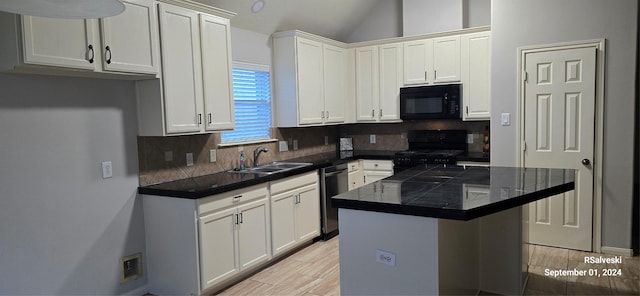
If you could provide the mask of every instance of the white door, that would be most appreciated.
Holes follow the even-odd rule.
[[[530,167],[564,168],[577,170],[575,190],[551,197],[529,205],[529,230],[531,243],[590,251],[592,246],[593,165],[594,146],[595,98],[596,72],[596,48],[578,48],[529,53],[525,55],[525,68],[526,74],[524,106],[524,138],[525,142],[524,165]]]
[[[96,68],[96,62],[100,59],[95,55],[100,51],[95,47],[99,46],[94,42],[94,21],[81,19],[67,19],[49,18],[30,16],[22,16],[22,24],[24,48],[24,62],[28,64],[33,64],[93,70]]]
[[[265,198],[255,201],[249,203],[238,207],[239,222],[238,227],[239,263],[240,269],[244,269],[265,261],[269,258],[270,250],[270,239],[268,207],[268,200],[265,196]]]
[[[324,110],[323,81],[323,66],[322,55],[323,51],[321,43],[301,38],[297,38],[297,51],[298,91],[299,124],[321,124]]]
[[[378,116],[380,121],[395,120],[399,120],[399,91],[403,81],[403,48],[401,43],[395,43],[393,44],[381,45],[379,48],[379,58],[380,92]]]
[[[149,0],[126,0],[122,2],[126,7],[125,11],[118,15],[101,19],[101,23],[103,59],[103,69],[110,71],[117,71],[139,73],[158,74],[159,63],[158,42],[158,22],[155,1]]]
[[[303,241],[320,235],[320,209],[319,192],[317,183],[301,188],[297,191],[297,201],[295,206],[296,240],[299,241]]]
[[[357,48],[355,52],[356,64],[356,101],[357,121],[376,121],[375,110],[378,106],[379,95],[378,84],[379,75],[378,74],[378,46],[369,46],[367,47]]]
[[[236,253],[238,241],[236,237],[237,212],[235,207],[213,213],[199,218],[200,258],[201,280],[202,289],[208,288],[225,279],[239,272],[240,267],[238,263],[237,253]]]
[[[210,15],[200,14],[200,33],[202,53],[202,69],[204,93],[204,103],[206,122],[205,126],[207,131],[224,130],[230,130],[235,127],[235,123],[232,81],[231,53],[231,42],[229,20]]]
[[[347,99],[346,56],[346,50],[338,47],[327,45],[323,45],[324,75],[324,114],[323,118],[325,123],[341,123],[345,121],[345,103]]]
[[[442,83],[460,81],[460,35],[436,38],[433,41],[433,83]]]

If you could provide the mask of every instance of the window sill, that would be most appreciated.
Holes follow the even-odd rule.
[[[217,145],[219,149],[220,148],[231,147],[237,146],[250,145],[254,144],[267,143],[276,142],[279,140],[277,139],[263,139],[259,140],[239,141],[221,143]]]

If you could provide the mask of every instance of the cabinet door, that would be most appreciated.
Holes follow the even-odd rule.
[[[347,98],[346,55],[346,50],[338,47],[327,45],[323,45],[324,68],[324,123],[341,123],[345,121],[345,106]]]
[[[197,12],[160,2],[159,7],[162,56],[166,133],[179,133],[200,132],[203,120],[203,95],[198,16]]]
[[[380,105],[378,117],[380,121],[388,121],[399,120],[399,90],[403,82],[403,49],[401,43],[394,43],[396,44],[381,45],[379,48],[379,57],[380,89]]]
[[[460,81],[460,36],[450,36],[446,37],[436,38],[433,41],[433,60],[434,76],[433,83],[439,83]]]
[[[289,191],[274,195],[271,198],[271,217],[272,247],[272,252],[274,256],[282,252],[295,245],[296,241],[295,222],[294,205],[296,193],[293,191]]]
[[[224,210],[208,215],[199,218],[200,256],[201,282],[202,289],[208,288],[225,279],[239,272],[239,267],[236,249],[238,243],[235,230],[236,224],[236,207],[230,209]]]
[[[298,89],[298,102],[299,124],[321,124],[323,119],[322,115],[324,112],[323,77],[322,44],[317,42],[297,37],[297,53]]]
[[[138,73],[158,74],[158,68],[159,60],[157,16],[155,1],[149,0],[124,0],[122,1],[126,8],[124,12],[115,16],[101,19],[101,27],[103,62],[103,70],[116,71]]]
[[[482,32],[480,33],[466,34],[461,37],[461,62],[463,90],[463,104],[465,109],[463,112],[463,120],[490,120],[490,79],[491,75],[490,70],[491,61],[490,32]]]
[[[432,69],[432,48],[433,44],[431,39],[419,40],[406,42],[403,44],[404,50],[404,85],[419,84],[425,84],[431,82],[428,72]]]
[[[270,233],[268,207],[268,200],[265,195],[264,198],[238,207],[239,223],[238,228],[239,265],[241,270],[265,261],[269,259],[270,255]]]
[[[320,235],[320,206],[318,185],[317,183],[309,185],[299,189],[295,211],[296,230],[296,241],[304,241],[316,237]]]
[[[348,174],[349,190],[353,190],[358,188],[361,187],[364,183],[362,171],[358,170],[357,171],[349,172]]]
[[[231,46],[229,20],[209,15],[200,14],[200,21],[201,42],[202,54],[202,70],[204,90],[204,102],[205,110],[206,130],[210,131],[221,130],[229,130],[235,127],[231,68]]]
[[[94,32],[95,20],[46,18],[31,16],[22,16],[22,31],[24,46],[24,63],[29,64],[63,67],[92,70],[96,69],[96,61],[97,45],[94,41],[95,36]]]
[[[393,171],[365,171],[363,172],[364,176],[364,185],[372,183],[376,181],[378,181],[393,175]]]
[[[376,117],[375,110],[378,109],[379,94],[378,83],[379,76],[378,67],[378,46],[369,46],[367,47],[357,48],[355,53],[356,63],[356,101],[357,121],[375,121]]]

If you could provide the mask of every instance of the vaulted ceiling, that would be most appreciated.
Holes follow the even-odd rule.
[[[361,23],[378,3],[390,0],[263,0],[265,5],[262,11],[254,14],[251,9],[256,0],[196,0],[202,3],[237,13],[235,17],[231,20],[232,26],[266,34],[271,34],[275,32],[296,29],[337,40],[345,40],[357,25]]]

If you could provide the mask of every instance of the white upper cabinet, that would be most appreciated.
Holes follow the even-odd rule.
[[[378,45],[356,48],[356,97],[357,121],[364,122],[399,121],[399,90],[402,85],[403,59],[403,51],[401,43]]]
[[[139,133],[143,136],[161,136],[205,133],[213,131],[233,129],[235,124],[233,113],[233,93],[231,71],[231,50],[229,17],[233,15],[222,11],[221,16],[205,13],[188,6],[189,2],[175,1],[176,5],[162,2],[158,4],[160,32],[162,71],[161,79],[136,82],[138,99],[139,117]]]
[[[5,30],[0,32],[0,37],[12,52],[0,58],[3,69],[24,72],[76,76],[86,76],[128,78],[121,74],[127,74],[129,79],[148,79],[156,75],[159,68],[158,21],[154,0],[124,0],[125,12],[115,16],[101,19],[59,19],[17,15],[5,13],[0,13],[0,21]],[[84,72],[72,71],[63,71],[66,69],[79,70],[89,70]]]
[[[232,82],[231,49],[231,41],[229,23],[228,19],[210,15],[200,14],[200,23],[202,59],[202,75],[204,91],[205,125],[205,130],[209,131],[226,130],[234,129],[235,125],[234,107]]]
[[[433,83],[443,83],[460,81],[460,36],[458,35],[445,37],[435,38],[433,41],[433,68],[434,76]]]
[[[96,24],[94,20],[59,19],[30,16],[22,16],[22,33],[24,49],[23,61],[25,64],[73,68],[80,69],[95,70],[97,65],[96,60],[97,46],[94,29]]]
[[[419,84],[424,84],[431,83],[429,72],[433,67],[433,56],[432,52],[433,48],[433,41],[429,39],[422,40],[410,41],[404,43],[404,85]]]
[[[404,42],[404,85],[446,83],[460,81],[460,35],[441,37],[429,39],[417,40]]]
[[[158,31],[158,22],[155,1],[151,0],[124,0],[122,1],[126,8],[124,12],[116,16],[100,19],[101,29],[103,58],[101,63],[105,71],[119,71],[124,72],[158,74],[159,64]]]
[[[461,79],[463,86],[463,120],[490,120],[490,79],[491,75],[490,71],[491,59],[491,32],[480,32],[478,33],[465,34],[461,36]]]
[[[276,125],[282,127],[310,126],[343,123],[345,119],[345,112],[348,88],[347,81],[347,50],[337,42],[297,31],[276,33],[273,37],[275,89]]]

